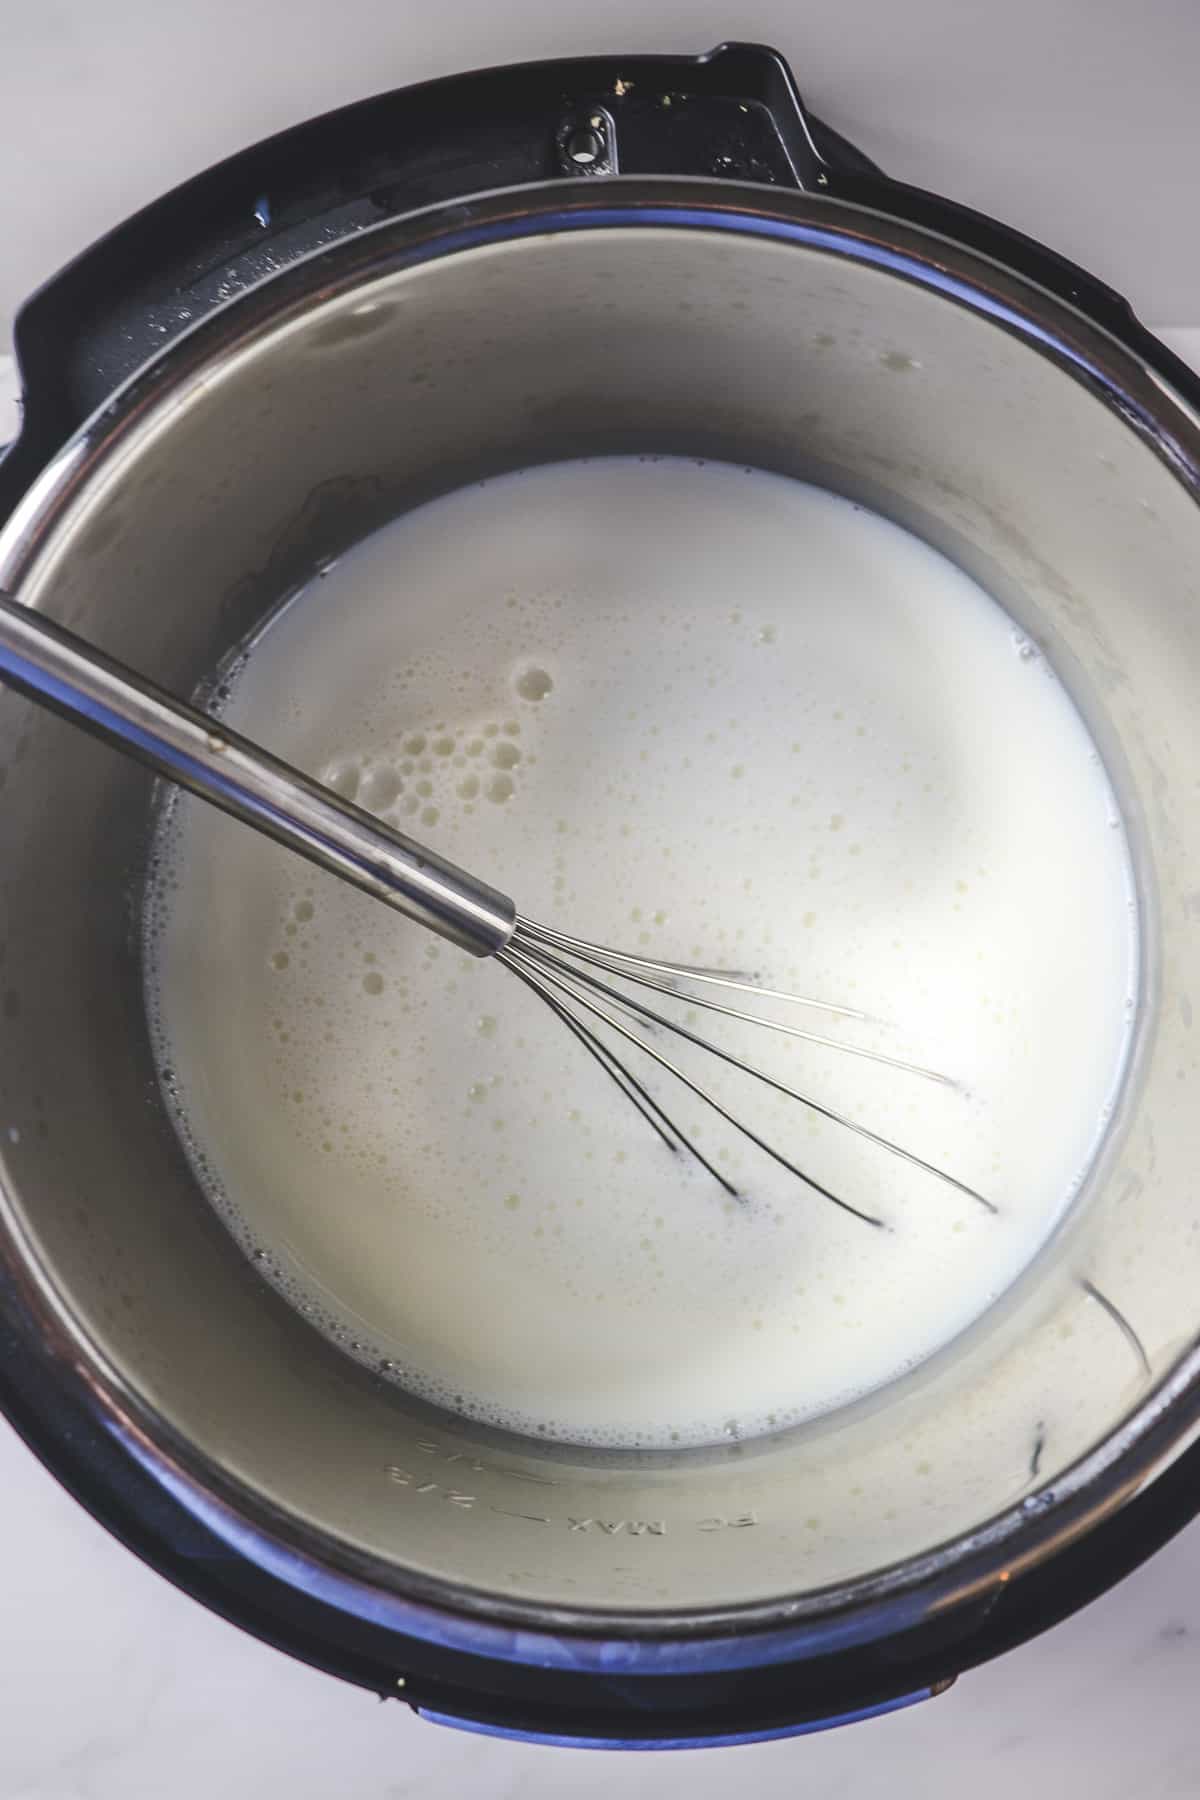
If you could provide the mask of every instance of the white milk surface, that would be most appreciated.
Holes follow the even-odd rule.
[[[396,521],[311,584],[262,633],[234,681],[226,721],[502,888],[528,917],[648,955],[751,971],[765,982],[863,1009],[884,1024],[777,1012],[826,1035],[928,1064],[954,1078],[954,1087],[717,1019],[698,1028],[985,1192],[997,1212],[693,1051],[679,1060],[817,1179],[887,1224],[876,1230],[830,1205],[643,1061],[645,1080],[738,1186],[735,1201],[694,1161],[670,1152],[561,1024],[498,964],[474,960],[194,800],[181,797],[170,822],[146,940],[149,1008],[184,1142],[212,1200],[263,1272],[345,1348],[418,1394],[476,1418],[577,1443],[672,1446],[751,1434],[818,1414],[889,1382],[986,1310],[1043,1244],[1089,1167],[1121,1080],[1135,998],[1136,918],[1127,847],[1110,786],[1082,721],[1043,658],[974,582],[908,533],[848,502],[797,482],[709,462],[622,458],[538,468],[455,493]]]

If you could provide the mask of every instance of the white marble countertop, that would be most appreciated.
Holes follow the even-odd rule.
[[[1172,246],[1167,225],[1190,195],[1196,136],[1191,100],[1200,13],[1187,5],[1154,8],[1155,33],[1113,0],[1024,0],[976,14],[979,42],[965,45],[957,0],[919,0],[891,12],[877,0],[845,0],[798,42],[794,10],[770,0],[733,10],[712,0],[647,8],[613,0],[600,33],[585,34],[547,0],[496,9],[463,0],[432,18],[406,1],[341,0],[332,43],[323,0],[177,9],[148,0],[62,1],[16,23],[0,3],[5,58],[0,69],[0,318],[67,254],[148,197],[241,143],[372,89],[455,68],[598,47],[696,50],[729,35],[778,41],[832,119],[902,176],[943,188],[1041,236],[1111,279],[1152,320],[1197,317],[1200,275],[1194,232]],[[969,1675],[939,1700],[837,1732],[737,1750],[610,1756],[510,1744],[441,1730],[265,1648],[185,1598],[106,1535],[55,1483],[0,1421],[0,1800],[252,1800],[277,1793],[291,1800],[442,1800],[585,1800],[617,1790],[628,1800],[674,1792],[724,1794],[732,1777],[765,1800],[802,1793],[804,1800],[962,1800],[1009,1800],[1013,1794],[1106,1800],[1195,1800],[1200,1784],[1200,1521],[1115,1590],[1042,1638]],[[1157,154],[1143,204],[1130,213],[1129,168],[1104,135],[1118,99],[1141,121],[1121,139]],[[0,443],[11,434],[12,367],[0,353]],[[1161,334],[1200,367],[1200,328]],[[1027,58],[1033,33],[1059,44],[1065,55]],[[222,63],[211,43],[235,31],[241,54]],[[1012,95],[1020,94],[1019,147],[1012,153]]]

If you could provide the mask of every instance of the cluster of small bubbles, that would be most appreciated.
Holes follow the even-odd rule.
[[[364,807],[390,824],[413,818],[428,829],[437,826],[448,811],[452,818],[471,815],[480,797],[502,807],[514,797],[522,764],[537,761],[516,742],[523,728],[517,719],[450,728],[442,721],[427,729],[403,731],[392,756],[342,756],[332,759],[319,771],[320,779],[342,797]]]

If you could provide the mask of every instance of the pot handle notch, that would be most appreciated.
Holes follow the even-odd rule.
[[[508,66],[443,78],[382,94],[320,116],[237,153],[159,198],[81,254],[22,306],[13,331],[25,407],[21,436],[0,463],[0,524],[51,456],[136,370],[215,309],[299,258],[392,217],[482,192],[565,177],[596,177],[611,173],[705,175],[793,188],[825,185],[827,156],[854,153],[805,112],[785,59],[767,47],[732,42],[701,56],[596,57]]]

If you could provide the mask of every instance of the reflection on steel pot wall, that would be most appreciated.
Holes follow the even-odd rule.
[[[427,1416],[336,1355],[255,1281],[200,1202],[160,1105],[141,1016],[129,903],[144,870],[147,782],[8,695],[0,703],[2,753],[22,770],[4,791],[3,832],[23,849],[5,897],[10,988],[6,1102],[19,1134],[5,1146],[0,1226],[23,1384],[11,1402],[33,1433],[70,1414],[103,1423],[84,1485],[122,1445],[135,1478],[173,1496],[182,1530],[225,1543],[237,1579],[260,1582],[259,1621],[321,1601],[318,1661],[396,1670],[428,1710],[552,1732],[555,1705],[579,1735],[675,1735],[645,1715],[645,1682],[687,1678],[654,1701],[688,1731],[730,1736],[896,1700],[949,1672],[984,1615],[1000,1620],[1021,1576],[1070,1563],[1069,1547],[1190,1443],[1200,1418],[1195,1302],[1200,1256],[1190,1184],[1200,1146],[1189,1092],[1200,855],[1192,797],[1200,750],[1195,572],[1200,563],[1196,386],[1103,294],[1049,262],[1037,282],[884,211],[784,190],[613,177],[392,220],[282,274],[177,341],[29,490],[0,537],[0,583],[181,692],[317,562],[430,491],[505,466],[595,449],[683,448],[819,478],[917,528],[991,586],[1057,667],[1105,751],[1133,837],[1148,942],[1137,1062],[1085,1204],[1000,1315],[880,1406],[750,1447],[645,1459],[574,1455]],[[1075,280],[1102,324],[1045,290]],[[456,1708],[445,1696],[447,1651],[458,1689],[487,1688]]]

